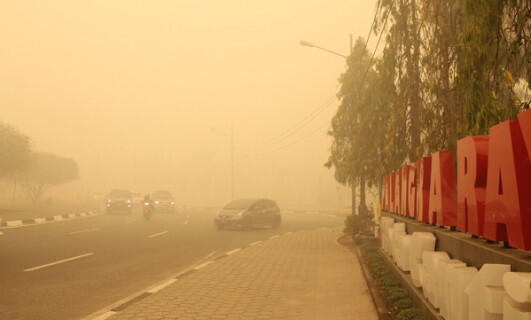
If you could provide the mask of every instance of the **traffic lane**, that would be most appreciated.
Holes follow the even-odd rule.
[[[83,316],[154,283],[164,279],[203,256],[213,251],[231,250],[285,231],[307,227],[303,222],[308,219],[285,219],[285,229],[274,230],[268,229],[247,232],[235,231],[218,231],[213,228],[211,212],[204,214],[190,214],[190,224],[185,226],[183,220],[173,216],[156,215],[152,221],[137,220],[126,227],[122,224],[112,228],[103,228],[97,232],[80,234],[76,243],[78,248],[85,241],[86,246],[80,249],[95,251],[94,255],[81,260],[36,271],[29,275],[15,275],[16,282],[12,283],[6,282],[0,295],[0,310],[5,310],[5,314],[0,313],[0,318],[19,319],[45,318],[54,319],[68,319]],[[155,238],[149,238],[150,233],[165,227],[168,233]],[[323,223],[311,218],[311,227],[323,226]],[[35,301],[29,307],[27,301]]]

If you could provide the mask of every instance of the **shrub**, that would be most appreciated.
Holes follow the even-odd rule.
[[[398,319],[401,320],[423,320],[424,318],[423,314],[418,309],[414,308],[408,308],[410,309],[405,309],[400,311],[397,316]]]

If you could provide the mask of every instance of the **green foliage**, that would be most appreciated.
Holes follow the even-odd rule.
[[[424,318],[423,314],[417,309],[415,308],[408,308],[410,309],[405,309],[400,311],[397,315],[397,318],[400,320],[423,320]]]
[[[359,246],[367,262],[370,272],[377,281],[390,307],[391,312],[393,312],[397,319],[404,320],[422,320],[424,317],[421,312],[417,309],[414,302],[409,295],[408,291],[404,289],[396,276],[390,269],[379,252],[379,245],[377,241],[373,240],[363,240]]]
[[[34,153],[31,157],[30,163],[26,170],[21,173],[19,177],[32,200],[36,202],[41,198],[44,193],[50,186],[62,184],[78,178],[78,168],[76,162],[71,159],[59,157],[51,154],[43,153]]]
[[[490,127],[502,121],[515,118],[519,111],[530,108],[531,98],[531,18],[531,2],[523,0],[379,0],[377,17],[373,31],[377,36],[382,31],[386,36],[382,55],[369,65],[370,58],[362,39],[358,39],[347,62],[347,70],[339,79],[341,88],[338,94],[341,102],[332,123],[330,134],[333,138],[330,156],[326,166],[335,168],[335,178],[342,183],[352,185],[359,183],[360,187],[377,183],[381,175],[439,150],[456,150],[457,140],[469,135],[487,134]]]
[[[4,125],[0,123],[0,177],[10,174],[25,167],[28,163],[31,152],[29,141],[29,138],[10,126]]]

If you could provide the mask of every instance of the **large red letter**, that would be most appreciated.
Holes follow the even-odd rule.
[[[474,137],[467,137],[458,141],[457,149],[458,165],[458,172],[457,176],[458,180],[457,189],[458,189],[457,198],[458,205],[457,210],[457,228],[461,231],[468,232],[479,237],[483,235],[483,231],[485,207],[485,198],[487,175],[488,149],[488,144],[489,140],[488,136],[476,136]]]
[[[389,200],[390,198],[389,208],[389,212],[394,213],[395,205],[395,184],[396,176],[395,172],[391,172],[393,173],[390,173],[390,185],[389,189],[390,193]]]
[[[417,186],[417,220],[423,222],[429,222],[429,194],[431,171],[431,157],[424,157],[417,162],[418,185]]]
[[[404,216],[408,216],[409,215],[408,204],[408,188],[409,174],[410,166],[406,165],[400,169],[401,177],[401,210],[400,214]]]
[[[521,112],[518,116],[518,120],[523,137],[526,147],[528,156],[531,161],[531,109],[528,110],[523,112]]]
[[[442,226],[456,226],[457,219],[456,214],[456,193],[455,176],[454,153],[451,151],[440,151],[432,155],[432,162],[430,188],[429,213],[430,223]]]
[[[400,169],[395,172],[395,190],[394,205],[393,212],[397,214],[401,214],[401,179],[401,171]]]
[[[495,241],[508,241],[510,245],[525,250],[531,250],[531,197],[529,193],[531,189],[531,164],[525,148],[523,135],[518,122],[513,119],[494,126],[490,130],[489,155],[484,233],[485,238]]]
[[[417,196],[417,166],[418,165],[414,164],[409,167],[409,173],[407,191],[408,197],[407,201],[408,215],[410,217],[417,217],[417,202],[416,204]]]

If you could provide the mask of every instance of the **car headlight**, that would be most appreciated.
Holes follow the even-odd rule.
[[[145,202],[144,204],[145,206],[149,206],[149,202]]]
[[[107,199],[107,202],[110,203],[111,201],[111,199]]]
[[[155,204],[159,204],[159,201],[155,201]]]
[[[174,205],[176,203],[172,201],[171,204],[172,205]]]
[[[238,212],[237,217],[240,217],[244,216],[245,210]]]
[[[129,204],[132,202],[129,198],[127,201],[128,205]]]

